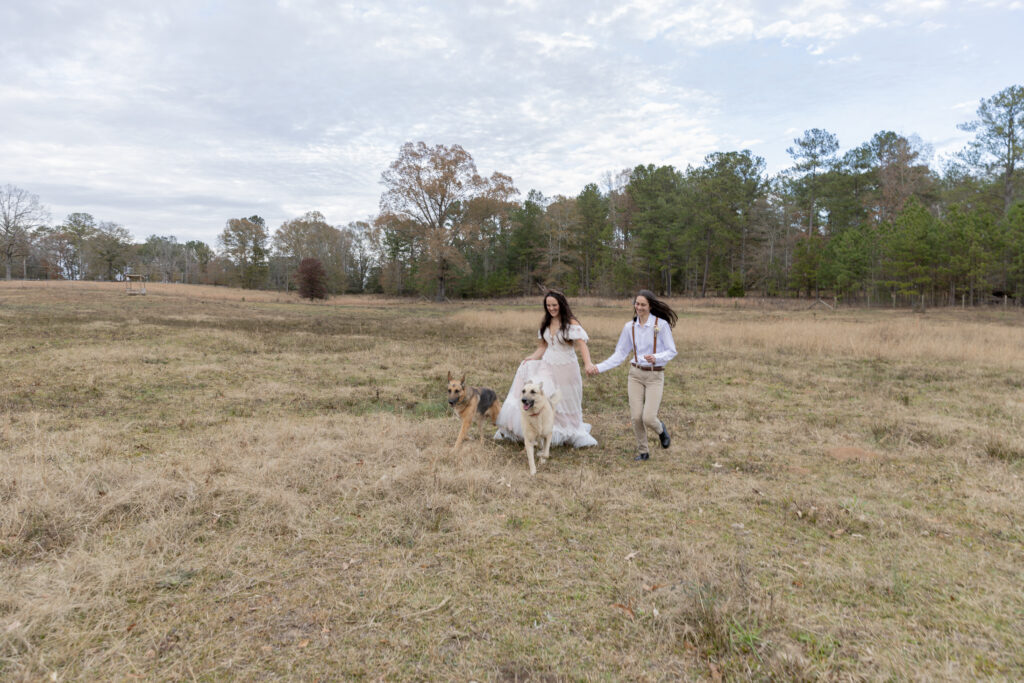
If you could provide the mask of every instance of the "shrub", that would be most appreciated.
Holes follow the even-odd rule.
[[[734,276],[731,281],[727,291],[727,296],[731,298],[736,298],[745,297],[745,288],[742,279],[738,276]]]
[[[295,276],[300,297],[312,300],[317,299],[327,299],[327,292],[326,273],[321,261],[315,258],[306,258],[301,261]]]

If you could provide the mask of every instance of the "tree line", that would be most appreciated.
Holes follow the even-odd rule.
[[[334,227],[316,210],[285,222],[272,233],[260,216],[227,219],[215,248],[198,241],[178,242],[173,236],[153,236],[136,245],[124,227],[75,212],[58,225],[45,225],[45,211],[36,196],[8,184],[0,194],[0,254],[7,277],[118,280],[128,272],[147,274],[151,280],[280,289],[296,288],[295,274],[304,258],[321,262],[328,293],[372,292],[445,298],[509,296],[536,293],[539,287],[557,287],[572,295],[619,296],[645,287],[669,296],[823,296],[871,304],[947,304],[985,301],[994,294],[1024,299],[1024,181],[1019,168],[1024,147],[1024,86],[1011,86],[980,102],[975,118],[959,126],[975,136],[956,156],[932,167],[931,150],[917,138],[883,130],[841,155],[838,137],[824,129],[809,129],[786,150],[793,164],[778,174],[767,174],[765,161],[748,150],[717,152],[688,167],[644,165],[603,176],[573,196],[547,196],[533,189],[523,197],[508,174],[480,175],[470,154],[461,147],[407,142],[383,174],[379,213],[370,219]]]
[[[117,223],[98,221],[89,213],[71,213],[58,225],[45,225],[47,212],[34,194],[10,185],[0,188],[0,252],[6,278],[120,281],[129,273],[145,275],[149,281],[236,286],[248,288],[295,289],[294,275],[302,258],[313,257],[325,264],[325,282],[331,293],[365,292],[374,260],[370,252],[369,225],[365,221],[342,227],[331,227],[320,213],[314,211],[286,222],[271,236],[259,215],[228,220],[217,241],[217,249],[200,240],[180,242],[173,236],[152,235],[141,243],[134,243],[128,229]]]

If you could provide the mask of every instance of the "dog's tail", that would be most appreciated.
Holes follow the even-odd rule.
[[[562,396],[560,390],[557,390],[552,393],[553,394],[547,398],[549,402],[553,408],[561,401]]]

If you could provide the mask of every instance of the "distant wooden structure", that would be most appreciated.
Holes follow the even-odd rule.
[[[829,304],[819,297],[812,303],[806,309],[809,310],[819,304],[831,310],[835,310],[835,309],[838,304],[835,298],[833,304]]]
[[[146,276],[141,274],[128,274],[125,276],[126,292],[129,295],[146,295]]]

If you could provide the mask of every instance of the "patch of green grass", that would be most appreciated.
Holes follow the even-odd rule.
[[[828,634],[820,634],[808,631],[797,631],[792,637],[803,646],[805,653],[814,660],[819,662],[823,662],[832,658],[840,647],[840,643]]]
[[[729,645],[730,649],[745,654],[757,654],[763,642],[761,629],[755,624],[743,623],[733,618],[728,621],[726,625],[729,635]]]
[[[418,402],[412,410],[412,414],[417,417],[426,418],[439,418],[449,416],[452,410],[445,400],[435,400],[433,401],[426,401]]]

